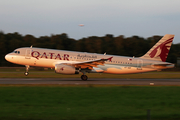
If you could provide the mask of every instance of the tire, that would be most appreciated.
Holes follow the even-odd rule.
[[[85,75],[82,75],[81,78],[84,82],[85,81],[89,78]]]

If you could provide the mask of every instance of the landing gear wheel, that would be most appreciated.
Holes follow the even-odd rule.
[[[81,79],[85,81],[89,78],[85,75],[82,75],[81,78]]]
[[[26,72],[24,74],[25,76],[29,76],[27,75],[30,73]]]

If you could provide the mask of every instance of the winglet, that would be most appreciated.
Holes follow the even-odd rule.
[[[150,59],[154,60],[161,61],[165,62],[167,58],[168,54],[170,50],[170,48],[172,44],[173,38],[174,40],[174,35],[167,34],[157,42],[145,55],[140,58],[146,59]]]
[[[106,58],[111,62],[112,62],[112,58],[114,57],[109,57],[111,58]]]

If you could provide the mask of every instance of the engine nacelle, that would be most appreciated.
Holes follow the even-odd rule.
[[[72,66],[59,64],[56,64],[55,67],[55,71],[56,73],[65,74],[79,74],[79,70],[76,70],[76,68]]]

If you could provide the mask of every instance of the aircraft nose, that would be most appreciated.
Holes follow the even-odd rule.
[[[8,53],[5,57],[5,58],[8,62],[10,59],[10,55]]]

